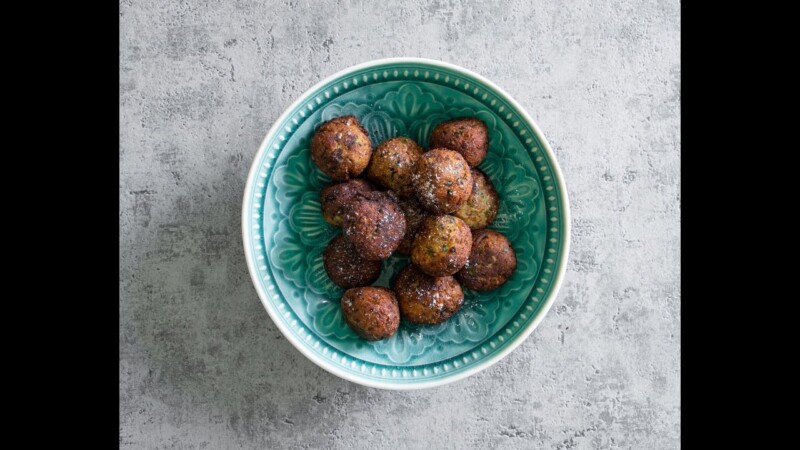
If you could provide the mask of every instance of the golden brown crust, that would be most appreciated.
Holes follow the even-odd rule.
[[[361,174],[368,165],[372,152],[372,145],[367,132],[361,125],[355,116],[344,116],[329,120],[321,125],[314,134],[311,141],[311,156],[314,163],[327,175],[335,181],[345,181]]]
[[[369,340],[385,339],[393,335],[399,327],[400,317],[398,302],[392,290],[384,287],[359,287],[346,290],[341,298],[341,308],[344,320],[360,337]]]
[[[395,137],[381,143],[374,151],[367,169],[367,176],[370,180],[383,187],[395,191],[399,197],[404,198],[413,196],[413,189],[411,185],[411,177],[415,167],[417,159],[423,154],[423,149],[412,139],[405,137]]]
[[[352,243],[356,250],[363,258],[371,260],[381,260],[387,258],[396,250],[404,236],[406,227],[406,223],[403,211],[398,205],[394,196],[390,193],[374,191],[366,194],[358,194],[350,201],[345,209],[343,219],[343,234]]]
[[[324,268],[330,279],[337,285],[345,289],[369,285],[379,277],[381,272],[381,262],[364,259],[342,235],[338,235],[329,242],[323,253],[323,262]]]
[[[495,220],[499,207],[499,197],[493,185],[488,177],[478,169],[472,169],[473,185],[471,194],[467,201],[453,214],[465,221],[472,231],[485,228]]]
[[[414,240],[411,253],[411,261],[427,274],[432,276],[439,277],[453,275],[466,264],[471,250],[472,242],[472,235],[470,229],[462,219],[449,215],[428,217],[420,227]]]
[[[399,305],[402,318],[412,323],[434,325],[445,321],[461,308],[464,299],[461,287],[452,276],[440,277],[433,277],[424,273],[412,264],[404,268],[397,276],[393,286]]]
[[[454,212],[469,198],[473,185],[472,176],[468,164],[458,152],[441,148],[431,150],[425,153],[418,159],[416,169],[412,176],[412,185],[417,198],[422,206],[436,214],[448,214]]]
[[[485,123],[479,119],[471,117],[452,119],[441,123],[436,126],[433,131],[430,138],[430,148],[442,147],[459,152],[471,167],[477,166],[486,156],[488,149],[488,129]]]
[[[473,236],[473,244],[467,264],[456,275],[466,288],[482,291],[495,289],[502,285],[513,275],[517,264],[515,252],[507,238],[500,233],[492,230],[485,229],[476,231]]]
[[[373,187],[365,180],[357,178],[345,182],[333,183],[322,189],[320,193],[320,201],[323,218],[330,224],[337,227],[341,227],[343,218],[343,209],[347,203],[355,197],[359,193],[364,194],[373,191]]]
[[[412,248],[414,239],[421,225],[431,214],[424,209],[414,197],[400,200],[399,204],[404,213],[406,221],[406,231],[403,239],[396,251],[405,255],[410,255]]]

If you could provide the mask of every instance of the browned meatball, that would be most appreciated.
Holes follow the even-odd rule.
[[[464,297],[461,287],[452,276],[440,277],[433,277],[426,274],[413,265],[409,265],[398,274],[393,287],[398,300],[401,316],[406,320],[412,323],[434,325],[445,321],[462,307]]]
[[[449,215],[430,217],[423,222],[418,231],[412,246],[411,261],[419,267],[426,274],[437,277],[453,275],[467,263],[472,244],[472,235],[470,229],[462,219]]]
[[[413,189],[411,185],[411,177],[415,167],[417,159],[423,154],[423,149],[412,139],[405,137],[397,137],[382,142],[374,151],[367,170],[367,177],[372,181],[385,188],[393,190],[403,199],[413,195]]]
[[[372,145],[367,132],[361,125],[355,116],[345,116],[329,120],[321,125],[314,134],[311,141],[311,156],[314,163],[327,175],[335,181],[345,181],[362,173],[369,163],[372,151]]]
[[[499,207],[499,197],[490,179],[482,172],[478,169],[472,169],[473,185],[471,194],[467,201],[453,214],[463,220],[472,231],[485,228],[495,220]]]
[[[440,147],[454,150],[460,153],[471,167],[476,167],[485,157],[489,148],[488,129],[485,123],[479,119],[470,117],[452,119],[441,123],[434,128],[430,138],[430,148],[435,148]]]
[[[348,326],[352,329],[361,337],[368,340],[378,340],[390,337],[397,331],[400,321],[398,302],[392,290],[384,287],[359,287],[346,290],[341,298],[341,306],[343,317]]]
[[[363,258],[371,260],[381,260],[390,256],[392,252],[396,250],[404,236],[406,227],[406,223],[403,211],[396,202],[396,198],[392,194],[375,191],[367,194],[359,194],[349,202],[343,217],[343,228],[344,236],[352,243],[356,250]]]
[[[505,283],[512,275],[516,268],[516,257],[515,252],[507,238],[500,233],[492,230],[484,229],[475,232],[472,248],[467,264],[460,270],[456,276],[467,288],[481,291],[494,289]]]
[[[343,218],[343,207],[359,193],[364,194],[373,191],[372,187],[366,180],[360,179],[353,179],[346,182],[336,183],[331,184],[322,189],[320,195],[320,200],[323,218],[330,224],[337,227],[341,227]]]
[[[472,176],[468,164],[460,154],[454,151],[440,148],[425,153],[418,159],[416,169],[412,176],[412,183],[416,196],[422,205],[431,212],[438,214],[448,214],[454,212],[469,198],[473,185]]]
[[[419,203],[414,197],[401,200],[399,204],[404,213],[406,221],[406,231],[403,239],[397,249],[398,252],[405,255],[410,255],[414,239],[419,228],[426,219],[431,216]]]
[[[364,259],[343,236],[339,235],[333,238],[328,244],[323,253],[323,263],[325,271],[333,282],[340,287],[347,289],[372,284],[381,274],[381,262]]]

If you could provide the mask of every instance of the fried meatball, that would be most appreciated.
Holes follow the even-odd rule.
[[[374,190],[366,180],[360,179],[353,179],[346,182],[336,183],[331,184],[322,189],[320,193],[320,200],[323,218],[330,224],[336,227],[341,227],[343,218],[343,207],[359,193],[365,194]]]
[[[472,169],[473,185],[471,194],[467,201],[453,214],[463,220],[472,231],[485,228],[495,220],[499,207],[499,197],[490,179],[482,172],[478,169]]]
[[[505,283],[512,275],[516,268],[516,257],[515,252],[507,238],[502,234],[492,230],[485,229],[474,232],[473,243],[468,262],[456,275],[466,288],[482,291],[495,289]]]
[[[453,275],[466,264],[471,250],[472,242],[472,235],[470,229],[462,219],[449,215],[428,217],[420,227],[414,240],[411,253],[411,261],[419,267],[426,274],[437,277]]]
[[[404,236],[406,227],[406,221],[402,210],[397,203],[395,197],[389,193],[375,191],[367,194],[359,194],[350,201],[345,209],[343,219],[343,229],[344,235],[353,245],[358,253],[364,258],[370,260],[381,260],[390,256],[392,252],[396,250]]]
[[[342,235],[338,235],[329,242],[323,253],[323,262],[324,268],[330,279],[337,285],[345,289],[370,285],[381,275],[381,262],[364,259]]]
[[[368,340],[378,340],[390,337],[397,331],[400,321],[400,314],[397,300],[392,290],[384,287],[359,287],[350,289],[344,292],[340,303],[343,317],[348,326],[361,337]]]
[[[452,119],[441,123],[436,126],[433,131],[430,138],[430,148],[442,147],[459,152],[471,167],[476,167],[485,157],[489,148],[488,129],[485,123],[479,119],[471,117]]]
[[[435,214],[448,214],[454,212],[469,198],[473,185],[472,176],[468,164],[460,154],[454,151],[440,148],[431,150],[420,157],[417,162],[417,166],[412,176],[412,184],[417,198],[424,207]]]
[[[344,116],[329,120],[321,125],[314,134],[311,141],[311,156],[314,163],[327,175],[335,181],[345,181],[362,173],[369,163],[372,152],[372,145],[367,132],[361,125],[355,116]]]
[[[374,151],[367,169],[367,176],[370,180],[383,187],[395,191],[401,199],[413,196],[413,189],[411,185],[411,177],[415,167],[417,159],[423,154],[423,149],[412,139],[405,137],[397,137],[382,142]]]
[[[414,197],[400,200],[399,204],[404,213],[406,221],[406,231],[403,239],[396,251],[405,255],[410,255],[414,239],[420,226],[427,218],[431,216],[420,204]]]
[[[399,305],[402,318],[412,323],[434,325],[445,321],[461,308],[464,298],[462,288],[452,276],[438,277],[433,277],[424,273],[412,264],[404,268],[397,276],[393,286]]]

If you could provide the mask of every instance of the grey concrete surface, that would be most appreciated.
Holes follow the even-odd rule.
[[[678,0],[656,1],[362,1],[318,2],[302,1],[120,1],[120,223],[119,436],[121,448],[315,448],[336,449],[385,448],[597,448],[672,449],[680,446],[680,171],[680,6]],[[573,219],[573,246],[565,282],[552,310],[527,341],[501,362],[475,376],[439,389],[410,392],[389,392],[362,387],[334,377],[307,360],[284,339],[261,306],[245,267],[240,232],[240,204],[249,164],[272,122],[298,95],[325,76],[359,62],[391,56],[420,56],[456,63],[488,77],[513,95],[535,118],[553,146],[568,183]]]

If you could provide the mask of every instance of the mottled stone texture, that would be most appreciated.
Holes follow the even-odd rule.
[[[398,0],[387,2],[235,1],[120,1],[120,391],[120,443],[122,448],[442,448],[675,448],[679,446],[680,220],[680,16],[679,1],[442,1]],[[456,63],[490,78],[510,93],[538,122],[555,150],[568,184],[573,218],[572,251],[565,282],[550,313],[527,341],[500,363],[468,379],[431,391],[393,392],[365,388],[334,377],[307,360],[282,337],[260,304],[245,267],[240,232],[240,203],[249,165],[269,126],[298,95],[325,76],[359,62],[391,56],[422,56]]]

